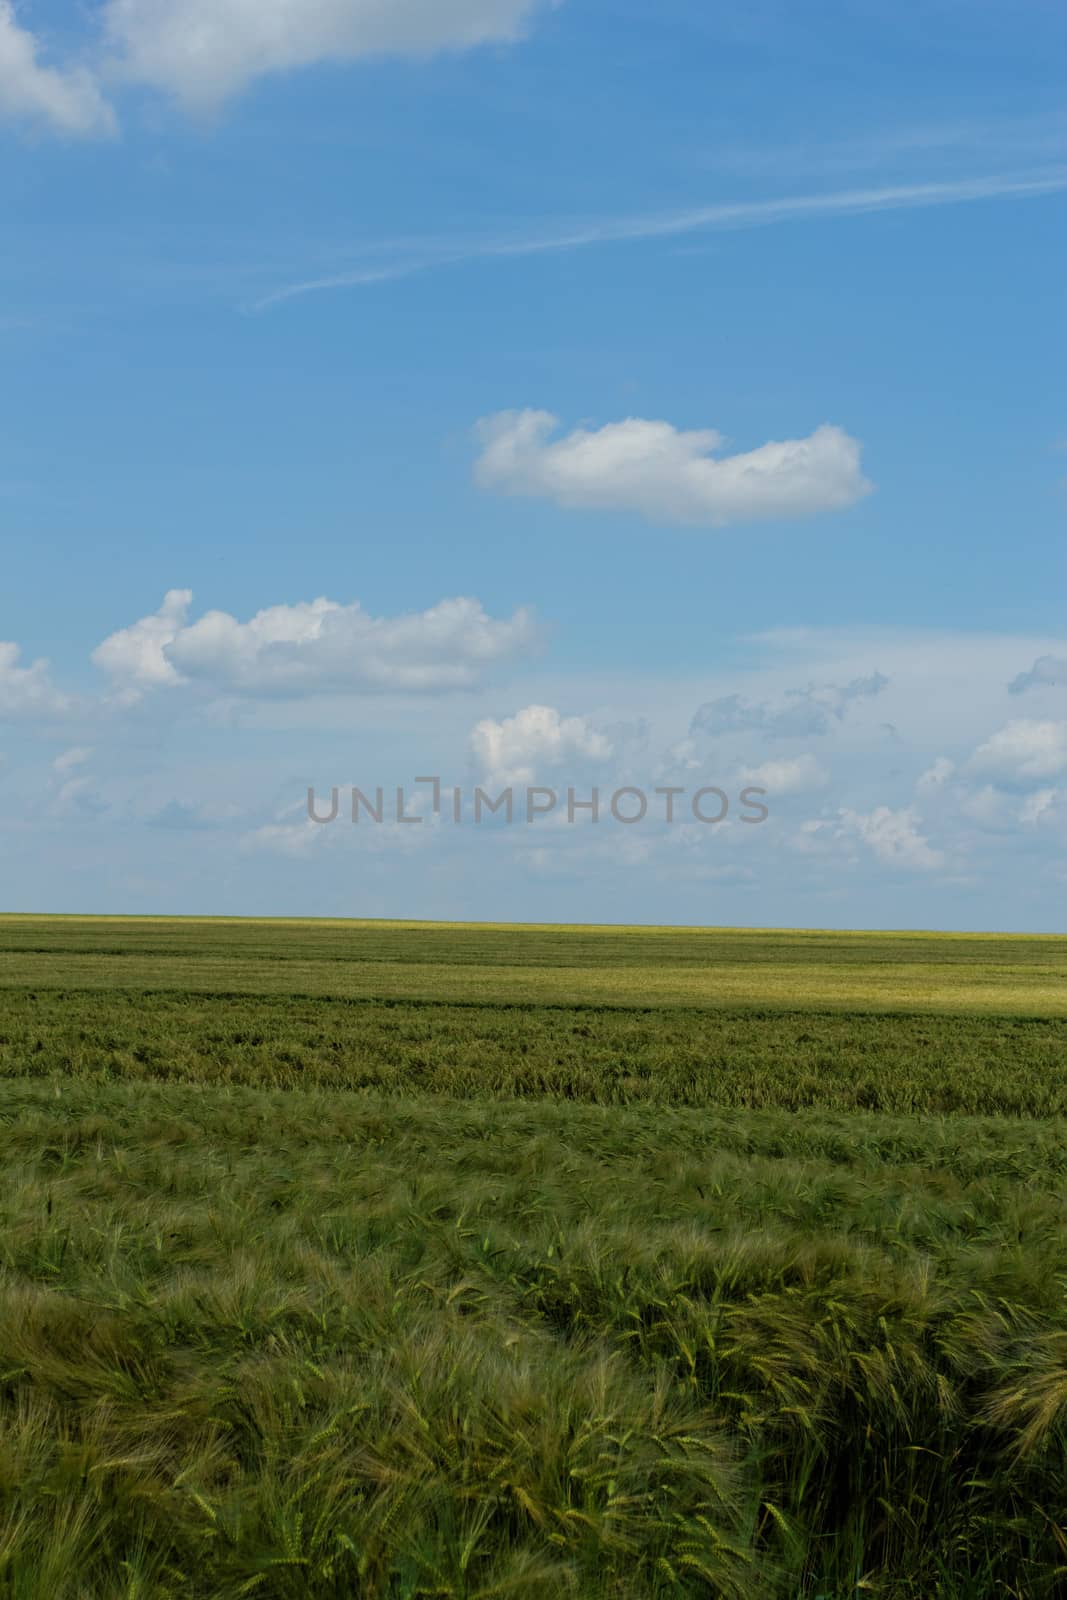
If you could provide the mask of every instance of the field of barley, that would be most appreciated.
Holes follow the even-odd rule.
[[[1056,1597],[1067,1588],[1067,938],[276,921],[49,918],[0,916],[0,1596],[18,1600],[309,1600],[354,1596],[374,1600],[633,1600]]]

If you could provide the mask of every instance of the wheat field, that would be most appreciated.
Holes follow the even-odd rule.
[[[404,1597],[733,1597],[1051,1597],[1067,1591],[1067,938],[5,917],[0,925],[0,1596],[23,1597]]]

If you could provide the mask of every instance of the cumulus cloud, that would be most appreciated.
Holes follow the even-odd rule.
[[[86,137],[105,135],[115,130],[114,115],[91,71],[79,65],[62,68],[46,65],[40,59],[40,44],[33,34],[19,24],[11,0],[0,0],[0,118],[30,122],[67,136]]]
[[[71,709],[71,701],[53,685],[48,660],[40,659],[25,667],[19,665],[20,649],[16,643],[0,641],[0,717],[7,718],[60,715]]]
[[[843,808],[839,813],[838,837],[856,837],[870,849],[877,859],[887,865],[919,870],[935,870],[944,864],[944,855],[932,847],[920,830],[920,819],[913,807],[895,810],[887,806],[881,806],[866,814]]]
[[[501,721],[485,719],[477,724],[470,737],[471,750],[488,783],[506,785],[533,784],[543,768],[557,768],[569,760],[604,760],[613,754],[612,742],[583,716],[562,717],[558,710],[546,706],[532,705]]]
[[[537,12],[558,4],[561,0],[257,0],[107,0],[96,12],[99,34],[85,60],[46,65],[40,40],[19,22],[13,0],[0,0],[0,118],[32,122],[71,137],[97,137],[114,133],[118,122],[104,87],[138,82],[172,94],[194,113],[209,112],[262,76],[325,62],[351,62],[361,58],[403,56],[418,58],[521,38]]]
[[[1067,721],[1037,721],[1024,719],[1011,722],[978,747],[968,764],[971,771],[1010,783],[1024,783],[1054,778],[1067,768]]]
[[[192,597],[189,591],[171,590],[158,613],[112,635],[93,652],[93,662],[110,675],[124,697],[137,697],[147,689],[196,683],[216,692],[246,696],[297,697],[326,692],[436,692],[477,687],[490,667],[533,647],[538,633],[530,613],[520,608],[509,620],[492,620],[474,598],[447,599],[423,612],[394,618],[373,618],[357,603],[346,605],[325,599],[266,608],[244,623],[224,611],[210,611],[192,623],[187,620]]]
[[[1020,694],[1033,687],[1060,686],[1067,685],[1067,659],[1047,655],[1037,659],[1028,671],[1020,674],[1008,685],[1011,694]]]
[[[536,12],[554,0],[261,0],[251,4],[246,0],[108,0],[103,19],[121,75],[175,94],[189,109],[211,110],[261,76],[320,63],[392,55],[422,56],[520,38]]]
[[[770,795],[779,796],[811,792],[825,787],[829,780],[829,773],[813,755],[806,754],[796,758],[772,760],[755,767],[743,767],[739,775],[742,782],[766,789]]]
[[[916,783],[916,789],[920,792],[932,792],[944,789],[956,770],[955,765],[951,760],[945,757],[938,757],[928,769],[921,774]]]
[[[91,660],[117,683],[128,698],[148,688],[175,684],[181,681],[179,673],[164,653],[184,628],[193,597],[190,590],[170,590],[158,611],[111,635],[92,652]]]
[[[591,431],[583,428],[553,440],[560,419],[546,411],[528,410],[498,414],[479,423],[475,432],[483,448],[474,470],[478,486],[501,493],[549,499],[566,508],[632,511],[653,522],[716,527],[762,519],[796,518],[853,505],[872,489],[860,470],[860,445],[839,428],[824,424],[807,438],[767,443],[744,454],[718,455],[724,440],[715,429],[683,431],[666,422],[632,418]]]
[[[1057,817],[1060,794],[1056,788],[1043,788],[1027,796],[1020,810],[1019,819],[1024,826],[1033,826],[1054,821]]]
[[[772,737],[801,737],[826,735],[836,723],[843,721],[852,702],[877,696],[887,687],[890,679],[877,672],[868,676],[857,678],[844,685],[812,684],[802,690],[787,690],[783,703],[748,701],[736,694],[718,698],[701,706],[692,719],[690,734],[720,735],[757,731]]]

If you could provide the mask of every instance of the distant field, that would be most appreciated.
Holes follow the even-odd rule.
[[[979,1012],[1018,1016],[1067,1016],[1067,937],[1024,938],[999,936],[659,929],[606,929],[415,924],[0,917],[0,986],[248,994],[577,1006],[680,1007],[755,1006],[759,1008]]]
[[[1044,1116],[1067,1115],[1067,940],[913,935],[445,927],[422,925],[0,918],[0,1075],[48,1074],[436,1093],[477,1097],[550,1096],[609,1103],[646,1100],[670,1104]]]
[[[1067,938],[2,917],[0,937],[0,1600],[214,1600],[233,1596],[589,1600],[836,1600],[868,1594],[911,1600],[1050,1599],[1067,1590]]]

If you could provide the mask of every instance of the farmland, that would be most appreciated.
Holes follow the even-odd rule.
[[[0,925],[0,1596],[166,1596],[643,1597],[1055,1596],[1067,1580],[1067,938],[4,917]]]

